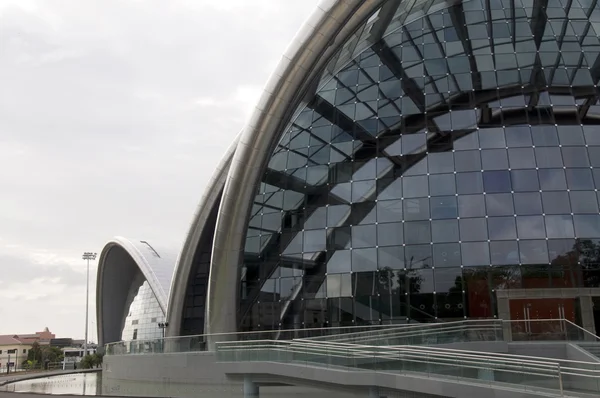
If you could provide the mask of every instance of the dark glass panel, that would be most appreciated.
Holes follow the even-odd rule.
[[[576,237],[580,238],[599,237],[600,235],[600,215],[574,215],[573,217]]]
[[[466,219],[459,219],[460,233],[460,241],[466,242],[471,241],[480,241],[488,239],[487,230],[487,223],[485,218],[470,218]]]
[[[431,225],[429,221],[416,221],[412,222],[404,222],[404,238],[406,244],[414,244],[427,243],[431,242]]]
[[[491,261],[493,265],[515,264],[519,264],[520,260],[518,248],[518,245],[516,241],[492,241],[490,244]]]
[[[535,155],[537,167],[542,168],[550,168],[563,167],[563,163],[560,148],[556,147],[535,147]]]
[[[430,218],[429,199],[425,198],[413,198],[409,199],[404,199],[403,204],[403,212],[405,221],[421,220],[427,220]]]
[[[456,183],[454,174],[441,174],[437,175],[433,175],[429,176],[429,190],[431,196],[435,196],[452,195],[456,194]]]
[[[598,213],[599,211],[596,192],[588,191],[574,191],[569,193],[572,212],[576,214],[591,214]]]
[[[327,273],[347,273],[351,272],[351,250],[338,250],[334,251],[328,252]]]
[[[510,126],[512,127],[507,127],[505,131],[506,143],[508,147],[531,147],[533,144],[530,128],[527,126]],[[509,157],[511,157],[511,152],[509,149]]]
[[[346,226],[344,227],[330,228],[327,232],[327,249],[332,250],[349,249],[351,245],[352,241],[351,234],[351,228]]]
[[[437,174],[446,173],[450,172],[454,170],[454,158],[452,152],[440,153],[430,153],[428,156],[428,170],[430,174]]]
[[[543,191],[551,191],[556,190],[558,191],[567,189],[567,184],[564,169],[547,169],[543,170],[539,169],[538,173],[540,181],[540,186]]]
[[[537,126],[533,126],[531,127],[533,139],[533,144],[537,147],[551,146],[552,147],[558,147],[559,144],[556,129],[554,126],[539,125]]]
[[[521,192],[540,191],[540,186],[538,176],[538,172],[535,170],[512,170],[511,173],[512,187],[515,192]]]
[[[508,217],[492,217],[488,218],[489,238],[492,240],[508,240],[517,238],[517,233],[515,221],[515,217],[512,216]]]
[[[423,197],[427,197],[429,192],[428,189],[428,183],[427,176],[415,176],[411,177],[402,177],[403,193],[405,198]]]
[[[517,216],[517,225],[518,237],[521,239],[528,239],[545,238],[546,235],[544,223],[544,220],[542,216]]]
[[[377,209],[377,220],[381,222],[387,222],[402,221],[403,218],[402,209],[403,208],[401,200],[392,200],[388,201],[377,201],[376,207]]]
[[[459,216],[462,218],[475,217],[482,217],[486,215],[486,208],[483,195],[458,195]]]
[[[455,220],[434,220],[431,222],[432,236],[432,242],[456,242],[460,241],[459,232],[459,226],[458,220],[454,219]]]
[[[431,219],[441,219],[454,218],[458,217],[458,210],[456,196],[441,196],[439,197],[433,197],[429,200],[431,208]]]
[[[491,194],[485,195],[486,207],[488,216],[500,216],[511,215],[511,216],[515,214],[513,203],[513,196],[509,193],[502,194]]]
[[[479,129],[479,140],[481,148],[506,148],[506,143],[504,134],[504,130],[501,128],[495,128],[491,129]]]
[[[592,190],[595,188],[593,178],[590,169],[566,169],[565,172],[567,181],[567,185],[569,189],[574,190]]]
[[[381,179],[377,180],[377,184],[378,200],[401,199],[402,197],[402,181],[401,177],[396,179]]]
[[[481,150],[482,166],[482,170],[504,170],[508,169],[508,160],[507,153],[506,149],[491,149],[487,150]]]
[[[387,223],[383,224],[377,224],[377,246],[391,246],[400,245],[404,243],[403,236],[403,223]]]
[[[559,126],[558,129],[559,143],[564,146],[581,146],[585,145],[583,131],[580,126]]]
[[[575,235],[572,216],[568,215],[548,215],[545,217],[546,233],[548,238],[571,238],[575,237]]]
[[[490,263],[489,246],[487,242],[468,242],[464,243],[461,243],[461,248],[462,262],[464,266],[485,265],[489,265]]]
[[[378,257],[378,269],[390,269],[397,270],[405,268],[404,259],[405,257],[404,252],[404,248],[401,246],[391,246],[387,247],[380,247],[377,249]]]
[[[482,167],[480,151],[475,150],[471,151],[459,151],[455,153],[455,170],[458,172],[481,171]]]
[[[425,245],[409,245],[405,246],[405,255],[404,262],[406,270],[411,270],[425,268],[430,268],[432,263],[431,244]]]
[[[513,195],[515,207],[515,214],[520,215],[530,215],[543,214],[541,197],[540,193],[534,192],[529,193],[516,193]]]
[[[522,264],[548,264],[549,262],[547,245],[545,240],[520,240],[519,245],[520,259]]]
[[[377,245],[377,231],[375,225],[364,225],[362,226],[353,226],[351,231],[352,235],[352,248],[355,249],[357,248],[374,247]]]
[[[481,172],[477,172],[475,173],[459,173],[456,175],[457,191],[458,194],[469,194],[484,193],[483,176]]]
[[[564,163],[565,167],[589,167],[590,164],[587,151],[585,147],[563,147],[561,150]]]
[[[544,213],[549,214],[569,214],[571,210],[568,192],[542,192],[542,201],[543,205]]]
[[[433,244],[433,267],[460,267],[461,263],[461,259],[460,246],[458,243],[449,243],[445,244]]]
[[[511,192],[512,190],[509,171],[488,171],[483,173],[484,190],[486,193],[490,193]]]
[[[377,250],[374,248],[367,249],[352,249],[352,272],[373,271],[377,270]]]
[[[510,163],[510,167],[513,169],[532,169],[536,167],[534,152],[532,148],[510,148],[508,151],[508,155]]]

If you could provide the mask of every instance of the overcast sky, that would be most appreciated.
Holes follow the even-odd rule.
[[[317,0],[0,0],[0,207],[0,334],[37,332],[47,326],[60,337],[83,337],[85,306],[85,264],[80,255],[85,251],[100,252],[105,242],[116,234],[179,250],[194,211],[217,162],[244,123],[266,81],[292,37],[317,4]],[[95,286],[96,264],[91,268],[90,335],[95,340]]]

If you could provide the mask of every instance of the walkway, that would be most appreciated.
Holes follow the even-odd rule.
[[[228,376],[244,380],[244,387],[248,397],[257,397],[260,385],[283,384],[346,388],[351,386],[356,391],[364,391],[364,397],[380,397],[379,390],[409,391],[420,394],[452,398],[476,397],[501,398],[564,397],[598,397],[600,393],[600,364],[595,363],[472,351],[456,350],[433,347],[393,346],[370,346],[356,344],[301,340],[297,341],[275,341],[223,342],[217,345],[217,358]]]

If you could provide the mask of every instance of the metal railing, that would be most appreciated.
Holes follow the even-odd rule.
[[[400,325],[394,324],[386,325],[371,325],[339,327],[288,329],[240,332],[181,336],[151,339],[124,341],[109,343],[105,345],[105,355],[112,355],[141,354],[146,354],[170,352],[186,352],[207,351],[207,341],[209,337],[225,340],[241,341],[271,339],[272,340],[290,340],[300,338],[323,336],[334,336],[354,333],[366,331],[379,331],[391,328],[396,328]]]
[[[569,321],[564,319],[553,319],[518,321],[491,320],[468,320],[431,324],[380,325],[351,327],[279,330],[218,334],[210,335],[216,340],[238,341],[261,340],[298,340],[338,342],[384,346],[409,345],[429,345],[479,341],[599,341],[598,337]],[[184,336],[161,339],[127,341],[106,344],[106,355],[122,355],[206,351],[208,335],[197,335],[195,336]]]
[[[600,394],[600,364],[596,363],[535,357],[429,347],[401,346],[389,347],[334,342],[298,340],[292,341],[264,341],[226,342],[217,343],[217,360],[221,362],[271,362],[345,370],[382,372],[403,375],[417,374],[428,377],[480,383],[488,385],[497,384],[506,384],[518,389],[554,392],[557,396],[564,396],[564,391]]]
[[[320,336],[304,338],[311,341],[327,341],[368,344],[373,345],[414,345],[441,344],[457,342],[483,341],[596,341],[600,339],[588,331],[565,319],[515,320],[483,319],[485,320],[466,320],[437,324],[415,325],[389,328],[385,330],[373,331],[364,331],[332,336]]]
[[[503,325],[501,320],[489,320],[466,320],[433,324],[425,324],[391,327],[385,330],[373,331],[363,331],[330,336],[318,336],[305,338],[305,340],[370,344],[375,345],[412,345],[435,344],[470,341],[503,341]]]

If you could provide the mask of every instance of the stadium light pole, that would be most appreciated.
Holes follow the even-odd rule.
[[[86,300],[85,323],[85,329],[84,352],[84,358],[88,352],[88,328],[89,306],[89,268],[90,260],[94,261],[96,257],[96,253],[88,252],[84,252],[82,258],[87,261],[86,287]]]

